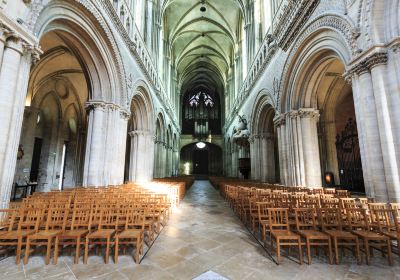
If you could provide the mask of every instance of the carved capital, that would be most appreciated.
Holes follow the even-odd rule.
[[[124,120],[129,120],[129,119],[131,115],[129,111],[125,109],[120,109],[119,114],[120,112],[120,117]]]
[[[387,64],[388,58],[387,52],[377,52],[372,54],[360,61],[354,65],[347,71],[345,75],[345,79],[348,80],[348,77],[353,77],[351,76],[355,74],[357,75],[361,75],[369,72],[373,67],[381,65]]]
[[[299,111],[295,110],[293,110],[289,112],[288,111],[287,115],[289,118],[294,119],[298,117],[299,115]]]
[[[318,120],[320,116],[319,110],[312,108],[303,108],[298,111],[300,118],[309,118],[316,119]]]
[[[89,101],[91,102],[86,102],[85,107],[88,112],[98,110],[105,112],[107,109],[106,103],[105,103],[101,101]]]
[[[388,57],[387,52],[377,52],[366,58],[366,62],[365,62],[368,68],[371,69],[376,66],[383,65],[387,64],[388,60]]]
[[[286,120],[284,115],[279,115],[275,117],[273,121],[276,127],[278,128],[285,125],[286,124]]]

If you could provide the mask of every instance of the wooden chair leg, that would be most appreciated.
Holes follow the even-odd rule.
[[[279,266],[281,259],[280,245],[280,241],[278,238],[276,241],[277,245],[276,243],[277,249],[276,247],[277,253],[277,260]]]
[[[311,265],[311,252],[310,241],[307,237],[306,241],[307,251],[308,264]]]
[[[30,239],[31,238],[27,237],[26,242],[25,254],[24,259],[24,264],[25,266],[28,262],[29,255],[30,253]]]
[[[334,243],[335,253],[335,261],[338,266],[339,263],[339,255],[338,248],[337,239],[335,236],[333,239]]]
[[[139,264],[140,258],[140,249],[141,251],[140,244],[140,238],[137,238],[136,241],[136,256],[135,260],[136,264]]]
[[[57,265],[58,260],[59,244],[59,239],[58,235],[55,239],[54,251],[54,255],[53,264],[56,265]]]
[[[391,247],[391,240],[389,239],[387,240],[388,256],[388,262],[391,267],[393,264],[393,259]]]
[[[76,249],[75,254],[74,263],[77,264],[79,263],[80,253],[81,237],[78,237],[76,241]]]
[[[17,242],[16,257],[16,264],[20,264],[21,257],[22,245],[22,237],[19,237]]]
[[[116,265],[118,262],[118,253],[119,253],[118,251],[119,247],[118,249],[119,243],[118,245],[119,241],[119,239],[117,236],[115,239],[114,257],[114,261]]]
[[[355,241],[356,245],[356,255],[358,264],[361,264],[361,260],[360,251],[359,241],[357,237],[356,237]]]
[[[107,237],[106,246],[105,262],[107,265],[109,261],[109,257],[110,241],[110,237]]]
[[[45,263],[47,266],[50,262],[51,253],[52,245],[52,238],[49,238],[47,241],[47,249],[46,254]]]
[[[84,260],[84,264],[87,264],[88,254],[88,248],[89,250],[88,246],[89,240],[87,237],[85,241],[85,245]]]
[[[328,240],[328,247],[329,253],[328,251],[329,256],[329,260],[331,265],[333,264],[333,260],[332,249],[332,243],[330,237]]]
[[[370,254],[369,241],[368,239],[364,239],[364,247],[366,255],[366,261],[367,265],[370,265]]]
[[[298,241],[298,246],[300,265],[304,264],[303,263],[303,255],[302,251],[301,238],[299,238]]]

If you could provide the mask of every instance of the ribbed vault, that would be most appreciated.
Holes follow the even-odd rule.
[[[235,0],[210,0],[206,1],[192,0],[172,0],[164,2],[163,13],[163,27],[164,39],[168,46],[169,55],[171,63],[176,71],[178,85],[181,96],[190,91],[194,91],[198,89],[206,90],[213,93],[223,94],[229,71],[234,63],[235,51],[239,42],[241,37],[242,23],[244,7],[241,1]],[[220,95],[220,100],[225,100]]]

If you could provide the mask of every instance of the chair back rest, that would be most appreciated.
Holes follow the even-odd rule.
[[[301,208],[299,209],[295,209],[296,227],[297,230],[315,230],[317,229],[316,218],[316,209],[312,208]]]
[[[342,217],[340,209],[336,208],[321,208],[317,210],[319,221],[322,228],[322,230],[342,230]]]
[[[41,223],[44,218],[44,210],[41,208],[22,208],[20,211],[20,217],[18,227],[18,231],[25,230],[32,230],[36,232],[38,231]]]
[[[73,211],[70,228],[72,230],[87,229],[89,226],[91,218],[92,211],[90,207],[85,208],[81,207],[78,207],[73,209]]]
[[[46,231],[51,230],[65,230],[66,225],[69,212],[69,209],[66,207],[54,207],[56,208],[52,208],[48,209],[47,214],[45,228]]]
[[[289,226],[288,209],[286,208],[268,208],[269,222],[269,226],[271,231],[276,230],[289,230]]]
[[[347,208],[345,209],[346,213],[346,219],[344,224],[347,229],[354,230],[370,230],[369,226],[368,217],[366,213],[366,209],[358,208]]]
[[[8,230],[6,231],[11,231],[17,227],[18,223],[18,210],[16,209],[0,209],[0,229],[3,228]]]

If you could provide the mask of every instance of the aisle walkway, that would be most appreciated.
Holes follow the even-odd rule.
[[[308,279],[383,279],[387,280],[400,279],[400,268],[397,255],[394,267],[388,267],[385,261],[374,261],[375,265],[369,266],[352,264],[351,258],[341,265],[330,265],[323,261],[317,261],[311,266],[298,264],[285,257],[281,266],[276,265],[243,226],[216,190],[206,181],[196,181],[187,194],[179,209],[175,211],[170,220],[140,265],[134,264],[130,256],[121,256],[118,266],[112,263],[105,265],[101,256],[90,256],[88,265],[80,264],[74,265],[72,256],[60,256],[58,266],[51,265],[45,266],[43,256],[33,256],[26,267],[22,265],[16,266],[14,256],[0,262],[0,279],[135,279],[157,280],[162,279],[205,279],[209,280],[238,279]]]

